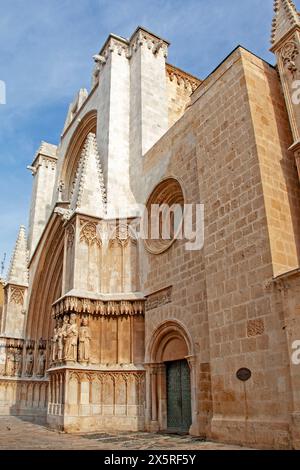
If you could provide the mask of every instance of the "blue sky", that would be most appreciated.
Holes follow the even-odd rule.
[[[68,106],[80,87],[90,88],[91,73],[93,66],[92,56],[99,51],[109,33],[113,32],[128,38],[139,24],[169,40],[171,44],[168,61],[202,78],[208,75],[239,43],[273,64],[274,58],[268,51],[274,0],[90,0],[0,0],[0,80],[6,81],[7,93],[7,105],[0,105],[0,155],[1,161],[0,184],[0,261],[6,251],[9,259],[17,235],[19,224],[28,224],[28,209],[31,191],[32,177],[26,167],[31,161],[42,139],[52,143],[58,143]],[[295,2],[300,9],[300,0]]]

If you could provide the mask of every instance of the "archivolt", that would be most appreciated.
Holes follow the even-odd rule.
[[[97,121],[97,111],[94,110],[87,113],[75,130],[65,155],[64,162],[60,179],[64,182],[65,186],[65,191],[68,198],[72,189],[72,184],[74,180],[83,147],[87,137],[90,132],[95,133],[96,135]]]
[[[52,321],[51,314],[51,304],[61,296],[62,284],[64,230],[62,226],[62,221],[58,216],[54,216],[54,219],[51,221],[48,229],[44,235],[44,240],[41,241],[40,252],[40,258],[38,262],[38,266],[33,280],[29,306],[26,333],[26,337],[32,339],[39,340],[40,338],[47,339],[51,336]]]

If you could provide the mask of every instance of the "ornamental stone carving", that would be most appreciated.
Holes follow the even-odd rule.
[[[58,301],[53,307],[52,313],[54,318],[61,316],[66,312],[70,312],[80,314],[88,313],[92,315],[99,315],[107,316],[111,315],[115,316],[122,315],[144,315],[144,300],[124,301],[111,301],[97,300],[75,297],[66,297],[63,299]],[[68,321],[68,316],[66,316],[64,323]]]
[[[250,337],[258,336],[263,334],[265,329],[264,327],[264,323],[263,319],[256,319],[254,320],[249,320],[247,326],[247,336]]]
[[[298,56],[299,52],[296,42],[293,40],[286,42],[281,52],[281,56],[284,64],[288,69],[291,73],[294,76],[297,71],[297,67],[295,61],[296,57]]]
[[[57,359],[58,345],[58,332],[60,320],[57,320],[53,331],[53,335],[51,339],[51,351],[50,355],[51,359],[51,363],[55,363],[56,359]]]
[[[66,230],[66,237],[67,247],[71,249],[74,243],[75,235],[75,229],[73,224],[70,224]]]
[[[37,370],[37,375],[38,377],[42,377],[45,375],[45,371],[46,357],[45,352],[44,350],[40,350],[39,352]]]
[[[166,288],[152,294],[148,296],[146,303],[146,310],[149,311],[165,305],[171,302],[172,300],[172,288],[171,286]]]
[[[77,360],[77,350],[78,332],[78,328],[76,322],[76,314],[71,314],[69,323],[67,326],[64,330],[63,334],[64,338],[64,360],[74,362],[78,361]]]
[[[25,363],[25,374],[27,377],[31,377],[33,375],[34,359],[33,352],[30,348],[27,352]]]
[[[12,351],[8,351],[6,358],[5,373],[5,375],[10,377],[14,376],[15,369],[14,356],[13,352]]]
[[[78,358],[80,363],[83,364],[88,364],[90,359],[90,346],[91,334],[87,318],[83,318],[81,328],[80,326],[79,333],[79,339]]]
[[[17,350],[15,354],[14,361],[15,362],[14,367],[14,375],[17,377],[21,377],[22,373],[22,352],[19,350]]]
[[[12,287],[11,291],[10,300],[11,302],[16,304],[19,305],[23,305],[24,301],[24,289],[19,287]]]
[[[90,246],[95,244],[99,246],[101,244],[97,234],[97,227],[95,223],[91,222],[80,221],[82,226],[80,232],[80,242],[83,242]]]
[[[63,358],[63,339],[64,327],[65,329],[68,321],[68,317],[65,317],[63,321],[59,319],[58,321],[57,334],[57,360],[61,362]],[[56,360],[56,355],[55,358]]]
[[[172,83],[175,80],[178,86],[182,86],[186,89],[189,89],[191,93],[195,91],[202,82],[198,79],[176,68],[168,64],[166,68],[166,70],[167,76]]]

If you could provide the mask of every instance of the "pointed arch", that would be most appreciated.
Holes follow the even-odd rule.
[[[45,339],[49,339],[53,321],[51,315],[52,304],[61,296],[62,290],[63,257],[64,251],[64,230],[61,218],[56,215],[54,215],[50,222],[42,240],[41,239],[39,250],[40,256],[37,262],[37,266],[31,283],[32,288],[28,310],[26,337],[29,339],[37,340],[41,338]]]
[[[97,110],[92,110],[86,114],[76,128],[71,139],[68,147],[66,152],[60,178],[65,184],[65,193],[67,198],[69,197],[72,189],[72,184],[75,178],[76,172],[82,151],[86,140],[89,133],[93,133],[96,134],[97,126]]]

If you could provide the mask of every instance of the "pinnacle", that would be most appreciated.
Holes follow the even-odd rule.
[[[103,217],[106,211],[106,194],[102,168],[101,165],[95,134],[89,133],[86,139],[82,152],[79,163],[75,180],[71,203],[71,210],[75,210],[77,209],[88,215],[93,215],[96,217]]]
[[[28,251],[27,244],[26,229],[24,225],[21,225],[15,247],[12,257],[9,271],[8,276],[8,282],[13,284],[24,285],[28,285]]]
[[[300,16],[293,1],[291,0],[274,0],[274,9],[275,15],[272,22],[271,42],[273,46],[288,33],[293,27],[297,25],[300,27]]]

